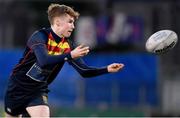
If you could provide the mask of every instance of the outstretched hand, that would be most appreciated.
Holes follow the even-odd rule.
[[[71,57],[74,59],[82,57],[88,54],[89,52],[89,48],[90,47],[81,45],[75,48],[75,49],[71,51]]]
[[[107,66],[108,72],[110,72],[111,73],[120,71],[124,66],[124,64],[118,63],[115,63],[111,64]]]

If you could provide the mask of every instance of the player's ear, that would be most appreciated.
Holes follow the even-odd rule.
[[[60,18],[59,20],[56,16],[54,19],[54,24],[58,26],[60,26]]]

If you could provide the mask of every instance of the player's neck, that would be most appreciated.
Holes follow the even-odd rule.
[[[61,32],[57,30],[58,29],[53,26],[51,26],[52,31],[61,38],[64,37]]]

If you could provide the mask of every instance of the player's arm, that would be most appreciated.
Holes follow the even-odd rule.
[[[70,65],[71,65],[79,72],[81,76],[86,77],[90,77],[97,76],[103,74],[108,73],[107,67],[100,68],[96,68],[88,66],[87,66],[81,58],[78,59],[77,57],[82,57],[88,54],[89,52],[89,47],[85,47],[82,45],[79,46],[72,51],[71,50],[71,55],[73,58],[73,60],[70,60],[68,61]],[[81,53],[81,56],[78,56],[80,51],[78,50],[82,49],[83,47],[84,49],[82,52],[84,53]]]
[[[35,54],[40,66],[42,67],[47,65],[60,63],[66,61],[64,60],[70,59],[68,60],[72,59],[70,53],[58,55],[49,55],[47,51],[46,46],[42,44],[38,44],[38,45],[33,47],[33,50]]]
[[[121,69],[122,69],[124,65],[123,64],[115,63],[111,64],[106,67],[97,68],[93,67],[87,66],[82,59],[77,59],[75,60],[70,60],[69,63],[82,75],[80,76],[87,77],[92,77],[104,74],[113,72],[117,72]]]
[[[28,45],[29,48],[33,50],[33,51],[36,56],[38,63],[41,67],[46,66],[51,64],[55,64],[65,62],[63,61],[75,59],[81,57],[85,55],[89,52],[89,47],[85,47],[81,45],[75,48],[75,49],[68,53],[59,55],[49,55],[47,49],[46,45],[47,39],[47,37],[45,33],[41,31],[40,33],[40,31],[35,33],[34,33],[29,40],[27,45]]]
[[[101,75],[107,73],[108,73],[107,67],[97,68],[91,67],[86,65],[82,59],[78,59],[74,60],[68,61],[70,65],[71,65],[78,71],[81,76],[86,77],[91,77]]]
[[[27,44],[29,48],[33,51],[37,59],[38,63],[41,67],[52,64],[60,63],[64,61],[66,59],[70,59],[68,60],[72,59],[71,56],[71,54],[70,53],[58,55],[49,55],[47,49],[46,45],[47,37],[44,32],[40,32],[40,31],[35,33],[29,38],[31,39],[29,39]]]

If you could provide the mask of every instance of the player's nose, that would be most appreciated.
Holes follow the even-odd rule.
[[[73,24],[71,26],[73,30],[75,27],[75,25]]]

